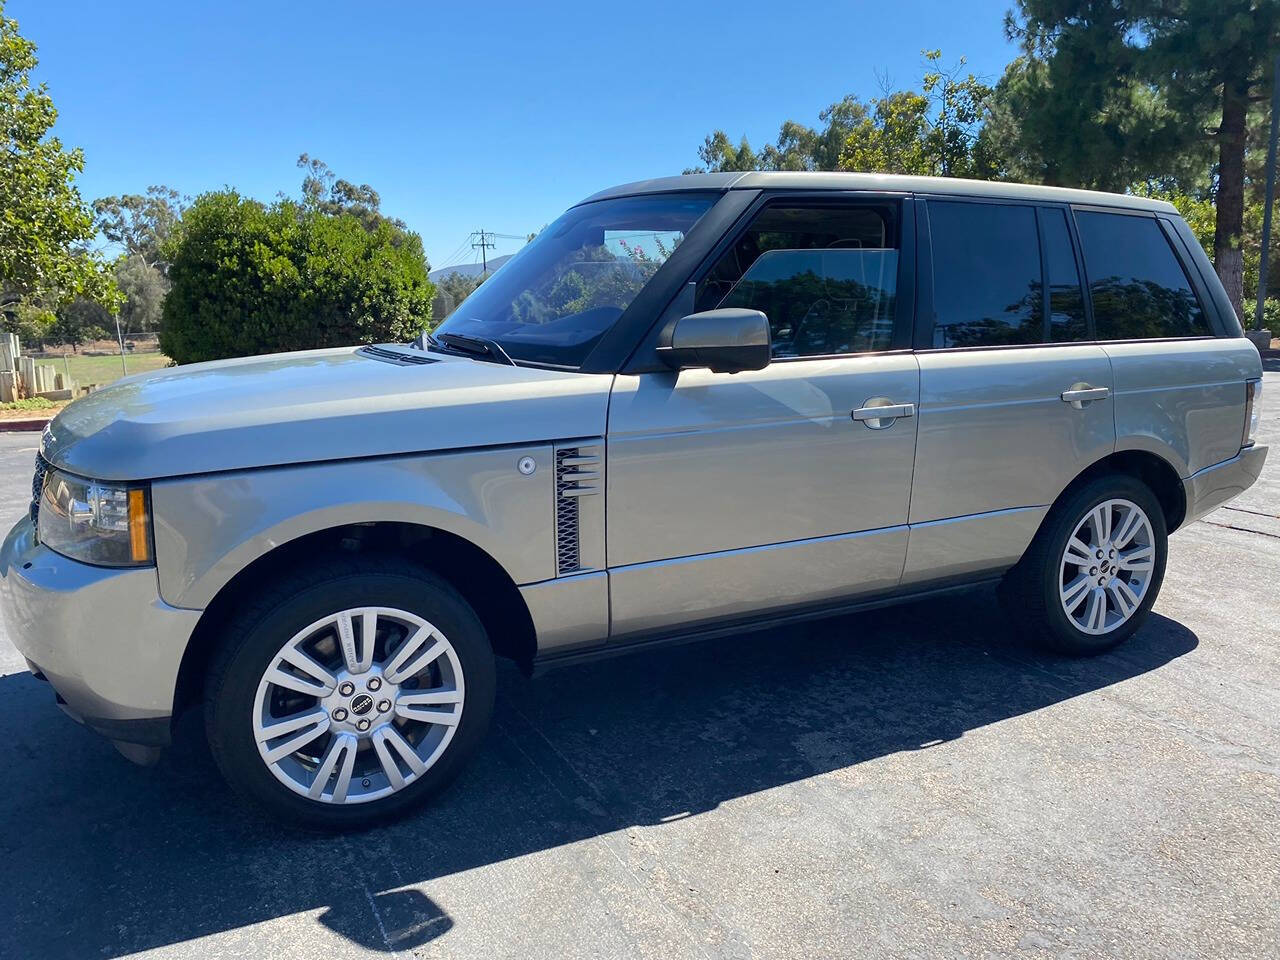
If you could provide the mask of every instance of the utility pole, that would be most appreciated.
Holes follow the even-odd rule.
[[[128,376],[127,365],[125,355],[125,343],[118,315],[117,313],[115,316],[115,322],[118,342],[121,353],[122,371],[124,376]]]
[[[1277,56],[1273,69],[1273,84],[1271,104],[1270,132],[1266,171],[1266,189],[1263,225],[1254,329],[1260,331],[1263,327],[1263,317],[1264,305],[1267,293],[1267,279],[1271,225],[1276,174],[1277,139],[1280,134],[1280,56]]]
[[[494,234],[482,229],[471,234],[473,241],[471,245],[473,249],[480,248],[482,259],[482,274],[487,274],[487,249],[493,248],[495,244],[493,240]]]

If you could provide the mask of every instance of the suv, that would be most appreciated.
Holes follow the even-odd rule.
[[[349,827],[407,810],[451,779],[482,740],[495,695],[495,654],[533,668],[1001,581],[1000,596],[1031,637],[1059,653],[1094,654],[1122,641],[1144,622],[1162,584],[1168,534],[1237,495],[1257,479],[1267,451],[1253,442],[1262,366],[1199,244],[1170,204],[1134,197],[1006,184],[849,174],[747,173],[662,178],[604,191],[568,210],[416,344],[322,350],[201,364],[128,378],[66,407],[42,437],[30,511],[3,544],[0,595],[11,638],[68,711],[142,763],[158,756],[180,711],[203,703],[213,757],[235,787],[281,816],[320,826]]]

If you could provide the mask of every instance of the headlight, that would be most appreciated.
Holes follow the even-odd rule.
[[[1260,418],[1260,406],[1262,390],[1262,380],[1248,380],[1246,384],[1245,429],[1242,446],[1246,447],[1255,444]]]
[[[50,468],[45,476],[38,514],[38,539],[44,545],[73,559],[104,566],[138,566],[150,564],[152,560],[152,542],[148,490],[142,485],[88,480]]]

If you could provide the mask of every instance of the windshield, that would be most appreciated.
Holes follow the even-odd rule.
[[[496,340],[511,360],[579,367],[598,341],[617,320],[701,216],[711,207],[717,197],[709,194],[681,193],[599,201],[574,207],[550,225],[467,298],[436,330],[434,335],[453,334]]]

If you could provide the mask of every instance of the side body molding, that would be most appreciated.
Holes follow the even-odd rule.
[[[352,523],[403,522],[442,529],[466,539],[493,557],[518,585],[555,578],[554,509],[555,463],[550,443],[235,472],[158,481],[152,487],[157,561],[161,595],[170,606],[203,609],[230,579],[255,560],[287,542],[318,531]],[[526,457],[534,459],[535,471],[525,474],[518,465]]]

